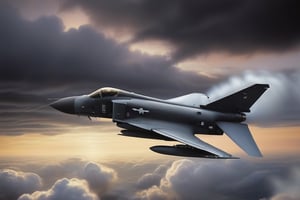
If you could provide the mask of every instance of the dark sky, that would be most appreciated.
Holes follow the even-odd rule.
[[[64,33],[62,21],[58,17],[52,16],[42,17],[35,21],[27,21],[22,18],[15,9],[5,5],[1,7],[1,26],[3,31],[1,34],[1,68],[2,72],[0,76],[3,83],[14,84],[31,84],[37,87],[44,86],[47,91],[49,86],[76,88],[82,86],[79,89],[91,87],[91,90],[104,85],[122,85],[126,88],[142,89],[146,87],[150,89],[157,88],[171,88],[182,91],[185,89],[196,89],[195,85],[200,85],[200,88],[206,88],[211,81],[204,77],[195,76],[190,72],[183,72],[174,67],[174,62],[163,57],[159,56],[152,56],[144,55],[138,52],[130,52],[125,44],[118,44],[113,40],[106,37],[88,25],[80,27],[78,30],[73,29]],[[207,84],[203,86],[204,82],[208,82]]]
[[[298,22],[296,18],[296,1],[235,1],[231,0],[218,3],[211,1],[175,1],[171,3],[164,1],[160,3],[149,1],[123,1],[119,3],[107,1],[64,1],[59,3],[55,1],[51,4],[56,4],[60,12],[72,11],[74,7],[82,9],[84,13],[90,17],[91,23],[78,28],[65,31],[62,19],[56,16],[55,12],[51,15],[41,15],[33,20],[28,20],[21,14],[24,3],[16,1],[1,2],[1,12],[0,24],[1,28],[0,65],[1,69],[0,80],[1,84],[0,92],[3,111],[7,117],[15,117],[21,107],[31,108],[38,105],[50,103],[47,99],[87,93],[104,86],[111,86],[165,98],[186,94],[192,92],[207,92],[210,87],[227,79],[228,75],[227,65],[223,67],[227,73],[212,77],[186,70],[178,67],[184,59],[199,55],[222,51],[232,54],[249,54],[256,51],[261,52],[295,52],[298,46],[299,30]],[[152,55],[130,50],[130,45],[139,41],[146,41],[153,38],[170,43],[175,49],[168,55]],[[291,65],[287,62],[278,70],[283,77],[294,83],[299,83],[299,78],[293,78],[294,74],[298,74],[298,66]],[[131,37],[129,41],[121,43],[114,37],[109,38],[105,34],[106,30],[117,31],[126,28]],[[299,120],[298,112],[290,114],[291,110],[283,110],[288,115],[287,120],[293,120],[293,125]],[[288,99],[281,102],[290,104],[298,101],[300,95],[296,94],[292,99]],[[282,83],[287,91],[294,92],[290,84]],[[35,3],[37,7],[43,7],[41,1],[33,0],[28,3]],[[233,68],[229,74],[238,75],[240,71]],[[270,72],[270,75],[282,82],[282,78]],[[280,119],[275,119],[276,123],[280,123]],[[247,84],[242,84],[237,90]],[[275,86],[272,90],[277,93]],[[290,67],[285,71],[286,65]],[[284,97],[288,94],[282,93]]]
[[[93,0],[80,1],[74,0],[39,0],[13,1],[3,0],[0,4],[0,115],[0,145],[8,147],[16,142],[21,146],[33,138],[36,146],[29,147],[36,150],[41,142],[49,137],[55,138],[77,130],[103,132],[114,125],[107,122],[92,123],[85,119],[61,114],[48,106],[53,99],[72,95],[86,94],[105,86],[115,87],[157,97],[168,98],[194,92],[206,92],[212,99],[240,89],[253,83],[269,83],[271,88],[256,105],[248,119],[251,125],[264,127],[270,139],[266,139],[268,148],[285,137],[292,137],[290,145],[283,141],[280,149],[288,151],[299,143],[300,106],[300,66],[300,24],[298,18],[298,0],[238,0],[210,1],[176,0],[172,1],[132,0],[115,1]],[[300,195],[298,190],[300,182],[299,153],[294,151],[287,156],[276,157],[277,152],[272,152],[274,157],[264,160],[240,160],[231,162],[223,161],[176,159],[157,155],[160,159],[146,162],[143,157],[130,162],[128,154],[122,160],[106,163],[106,168],[101,160],[91,162],[78,157],[54,163],[29,160],[12,157],[1,152],[0,165],[0,199],[17,198],[24,193],[30,193],[20,199],[39,199],[47,193],[58,199],[65,194],[84,194],[91,199],[101,198],[106,199],[194,199],[240,199],[299,199]],[[87,18],[80,23],[80,17],[73,20],[83,26],[72,28],[72,17],[67,18],[67,14],[77,15],[77,10]],[[155,41],[159,43],[157,49],[167,49],[166,53],[161,54],[149,53]],[[272,135],[273,127],[283,130],[282,135]],[[123,142],[122,138],[115,139],[110,137],[115,146]],[[3,144],[7,137],[11,137],[11,142]],[[63,140],[59,142],[63,147],[68,142]],[[101,137],[94,140],[110,139]],[[285,128],[294,132],[284,132]],[[138,49],[132,50],[133,45]],[[32,152],[33,156],[39,152]],[[75,134],[70,140],[76,138]]]
[[[138,41],[152,39],[157,39],[169,42],[175,47],[175,51],[171,54],[174,60],[180,60],[195,56],[200,53],[206,53],[216,51],[224,51],[236,54],[241,54],[258,51],[279,51],[291,49],[299,45],[300,24],[298,18],[298,9],[299,3],[294,0],[273,0],[259,1],[247,0],[203,1],[191,0],[187,1],[177,0],[171,2],[167,1],[160,1],[160,2],[148,0],[136,1],[127,0],[120,2],[100,0],[83,1],[71,0],[66,0],[63,9],[69,9],[78,6],[83,9],[91,18],[93,22],[101,27],[110,28],[117,31],[125,28],[130,30],[132,37],[132,41]]]

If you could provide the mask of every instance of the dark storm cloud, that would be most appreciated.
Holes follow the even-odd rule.
[[[207,88],[214,80],[191,73],[178,70],[172,61],[162,56],[151,56],[129,51],[128,46],[116,42],[106,37],[89,26],[82,26],[78,30],[74,29],[65,32],[62,22],[58,17],[52,16],[42,17],[32,21],[25,20],[18,14],[18,10],[11,6],[6,2],[0,2],[0,25],[1,29],[0,38],[0,95],[1,115],[0,119],[1,129],[1,134],[22,134],[22,126],[26,120],[23,133],[34,132],[59,133],[52,124],[71,121],[57,116],[49,106],[49,98],[56,98],[65,96],[85,94],[104,86],[110,86],[142,92],[147,88],[146,94],[168,97]]]
[[[1,111],[0,122],[1,129],[0,134],[17,135],[28,133],[36,133],[55,134],[62,133],[71,124],[83,126],[96,126],[87,121],[58,113],[48,106],[51,101],[47,98],[58,98],[64,96],[84,94],[103,86],[112,86],[159,97],[172,97],[189,93],[205,91],[214,83],[224,78],[223,76],[217,80],[182,71],[173,66],[177,63],[162,56],[151,56],[129,51],[127,44],[119,44],[96,31],[91,26],[82,26],[78,30],[74,29],[64,32],[62,21],[54,16],[42,17],[32,21],[26,21],[19,15],[17,10],[8,4],[2,2],[0,8],[0,25],[1,29],[0,38],[0,70],[0,107]],[[289,106],[285,109],[281,106],[281,111],[280,119],[268,118],[272,124],[290,121],[294,124],[299,122],[299,112],[295,109],[291,110]],[[141,0],[139,4],[140,8],[127,14],[134,15],[138,11],[145,17],[135,18],[138,22],[152,13],[156,4]],[[180,4],[175,13],[182,15],[181,9],[187,9],[186,13],[191,8],[182,2],[167,3],[163,2],[164,6],[158,6],[158,18],[165,10]],[[113,24],[125,20],[126,16],[119,18],[123,11],[123,6],[120,12],[108,12],[115,14],[110,18]],[[233,3],[222,6],[211,6],[211,14],[218,13],[223,9],[237,4]],[[107,9],[103,13],[115,8],[114,3],[99,1],[94,8],[105,3]],[[125,12],[130,7],[127,1],[123,1],[119,4],[124,6]],[[139,24],[144,27],[143,23],[139,22],[132,23],[128,19],[128,26]],[[148,25],[155,24],[159,21],[155,19]],[[209,12],[202,11],[202,15],[206,16]],[[290,86],[282,89],[289,92]],[[295,99],[287,102],[293,103],[299,100]],[[202,3],[204,8],[210,3]],[[285,91],[283,97],[288,96]],[[282,113],[290,113],[283,116]],[[295,89],[295,98],[297,93]]]
[[[1,82],[7,83],[14,82],[36,84],[46,87],[52,86],[72,88],[82,85],[81,87],[95,86],[95,88],[106,84],[137,88],[148,88],[169,87],[179,89],[193,87],[195,83],[191,83],[191,79],[198,83],[210,82],[207,78],[197,76],[190,73],[180,71],[174,67],[172,62],[164,57],[143,55],[137,52],[130,52],[127,46],[118,44],[112,40],[108,39],[88,26],[82,26],[77,30],[73,29],[64,33],[63,25],[60,19],[54,16],[42,17],[34,21],[26,21],[21,18],[14,9],[7,6],[1,6],[1,14],[0,25],[2,30],[0,39],[2,44],[0,48],[1,54],[0,60],[1,72]]]
[[[204,53],[212,51],[224,51],[234,53],[250,53],[258,50],[271,51],[286,50],[295,47],[299,44],[300,36],[300,24],[298,18],[298,1],[294,0],[273,0],[261,1],[243,0],[207,1],[203,0],[199,1],[190,1],[178,0],[170,2],[168,1],[153,1],[149,0],[135,1],[127,0],[119,2],[114,1],[100,0],[81,1],[75,0],[66,0],[62,7],[66,9],[78,6],[84,9],[94,22],[100,26],[114,30],[130,30],[133,35],[132,42],[137,42],[149,39],[157,39],[166,41],[174,45],[176,49],[173,53],[173,57],[178,60]]]

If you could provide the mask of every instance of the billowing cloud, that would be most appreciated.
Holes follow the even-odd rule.
[[[57,181],[49,190],[45,191],[37,191],[31,194],[25,194],[19,197],[18,200],[59,200],[63,199],[76,200],[98,200],[98,199],[97,195],[93,193],[89,190],[88,185],[85,180],[75,179],[76,178],[70,179],[64,178],[62,179]]]
[[[82,176],[88,183],[90,188],[99,195],[104,193],[111,185],[117,179],[117,175],[115,171],[109,168],[107,168],[103,166],[101,166],[95,163],[90,162],[85,165]]]
[[[30,199],[73,199],[97,199],[104,195],[115,185],[112,184],[118,181],[117,173],[114,169],[93,162],[89,162],[79,159],[69,159],[59,163],[43,165],[45,164],[38,164],[26,166],[25,164],[19,166],[25,171],[29,169],[36,173],[27,173],[20,171],[10,170],[8,169],[0,170],[0,200],[13,199],[17,199],[19,196],[21,200]]]
[[[145,40],[161,40],[172,44],[175,48],[172,57],[178,60],[197,55],[202,53],[224,51],[232,53],[249,53],[257,51],[274,51],[290,49],[298,46],[300,37],[299,36],[300,28],[297,18],[297,3],[293,0],[282,0],[254,1],[248,0],[204,1],[190,1],[178,0],[170,2],[154,2],[150,0],[113,2],[105,0],[84,1],[72,0],[66,0],[63,5],[64,9],[70,9],[78,6],[83,9],[98,26],[116,33],[123,33],[131,36],[133,42],[137,42]]]
[[[171,194],[164,191],[159,188],[159,187],[155,185],[145,190],[141,191],[136,193],[136,194],[133,198],[133,199],[138,200],[167,200],[176,199],[176,197]]]
[[[258,124],[264,126],[274,126],[299,125],[300,119],[300,108],[297,106],[300,101],[300,94],[299,90],[300,82],[300,73],[299,69],[294,71],[282,72],[254,71],[246,71],[242,74],[230,77],[229,79],[215,86],[210,90],[208,91],[208,95],[212,101],[232,93],[256,83],[265,84],[269,84],[270,88],[262,96],[252,107],[251,112],[248,116],[248,122]]]
[[[235,199],[257,199],[269,197],[272,194],[273,188],[270,180],[272,175],[276,169],[272,170],[266,170],[267,166],[254,166],[247,162],[229,162],[205,160],[205,162],[188,160],[183,159],[173,162],[164,175],[161,176],[160,184],[158,186],[154,185],[146,189],[137,192],[135,198],[140,199],[156,199],[156,197],[164,199],[220,199],[224,200]]]
[[[47,181],[46,185],[49,186],[49,182],[52,185],[55,181],[63,177],[71,179],[72,178],[76,178],[81,179],[87,181],[89,188],[95,193],[100,196],[106,192],[113,184],[113,183],[117,181],[118,177],[117,172],[113,169],[109,167],[92,162],[87,162],[83,160],[79,159],[69,159],[62,162],[41,167],[36,171],[43,179]]]
[[[40,176],[34,173],[27,173],[19,171],[17,171],[9,169],[2,169],[4,170],[0,170],[0,200],[15,199],[17,199],[21,194],[26,193],[30,193],[37,190],[41,188],[42,184],[42,180],[41,180]]]
[[[141,189],[145,189],[149,188],[153,186],[158,186],[160,182],[161,177],[163,176],[168,168],[164,165],[159,165],[161,166],[157,167],[153,173],[148,173],[144,174],[141,178],[140,177],[137,183],[137,187]],[[154,189],[156,188],[151,188]]]

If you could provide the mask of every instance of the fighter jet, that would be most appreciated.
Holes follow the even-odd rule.
[[[124,136],[176,141],[183,143],[173,146],[163,146],[161,145],[149,147],[152,151],[163,154],[170,155],[188,157],[221,158],[223,159],[236,158],[230,154],[199,139],[195,134],[221,135],[225,134],[250,156],[261,157],[262,155],[253,138],[246,123],[246,113],[250,112],[250,108],[269,87],[267,84],[255,84],[251,86],[212,102],[211,103],[206,95],[199,93],[194,93],[166,100],[150,97],[119,89],[107,87],[99,89],[87,95],[75,96],[63,98],[56,101],[51,104],[52,107],[64,113],[91,117],[110,118],[118,127],[122,128],[120,135]]]

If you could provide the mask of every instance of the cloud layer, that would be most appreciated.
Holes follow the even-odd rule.
[[[278,158],[269,160],[232,160],[228,161],[220,160],[198,159],[180,159],[167,163],[162,160],[139,162],[139,168],[129,163],[116,162],[114,167],[105,167],[94,162],[88,162],[77,159],[67,160],[56,165],[38,164],[36,169],[32,168],[32,173],[17,172],[13,170],[3,170],[0,176],[0,188],[3,199],[12,198],[16,199],[20,196],[20,200],[30,199],[34,200],[47,199],[142,199],[150,200],[165,199],[218,199],[222,200],[249,199],[267,199],[278,200],[290,198],[291,199],[298,199],[300,195],[298,191],[300,181],[299,170],[299,160],[288,158],[282,159]],[[8,181],[2,174],[9,172],[14,174],[18,173],[13,177],[19,177],[18,182]],[[27,176],[26,181],[22,182],[20,178]],[[28,182],[32,177],[37,177],[32,181]],[[27,167],[19,165],[22,169]]]

